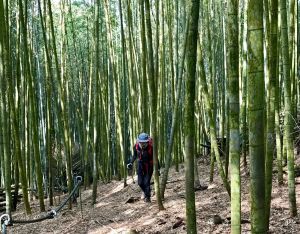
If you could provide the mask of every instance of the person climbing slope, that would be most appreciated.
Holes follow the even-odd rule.
[[[127,169],[131,170],[133,166],[134,160],[138,159],[137,165],[138,183],[144,194],[144,201],[147,202],[151,202],[151,192],[150,183],[153,172],[153,151],[152,138],[146,133],[141,133],[138,137],[136,142],[133,148],[133,156],[130,161],[127,165]]]

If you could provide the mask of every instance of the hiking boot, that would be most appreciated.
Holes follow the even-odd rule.
[[[143,191],[141,195],[141,200],[144,200],[145,199],[145,195]]]
[[[152,200],[148,197],[145,197],[144,200],[145,203],[150,203],[151,201]]]

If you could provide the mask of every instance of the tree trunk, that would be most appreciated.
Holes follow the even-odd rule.
[[[141,40],[141,45],[143,53],[142,54],[142,64],[141,95],[141,101],[142,103],[140,112],[141,112],[142,125],[142,129],[140,129],[144,132],[149,132],[149,123],[147,103],[148,103],[147,72],[147,52],[149,48],[147,48],[147,43],[145,27],[145,22],[144,1],[146,0],[139,0],[140,6],[140,20]]]
[[[185,98],[184,111],[184,119],[185,127],[184,125],[185,139],[185,152],[186,156],[185,161],[185,174],[186,182],[185,180],[186,198],[186,211],[187,229],[187,233],[197,233],[196,220],[195,200],[194,181],[194,157],[195,153],[194,150],[195,142],[194,144],[195,134],[194,130],[195,128],[194,118],[195,110],[195,91],[196,73],[197,51],[198,20],[199,18],[199,1],[189,1],[188,4],[190,11],[190,19],[188,23],[188,27],[187,46],[187,69]]]
[[[263,1],[259,0],[249,0],[248,4],[248,102],[249,130],[249,143],[250,165],[250,179],[251,201],[251,229],[252,233],[266,233],[265,224],[265,164],[264,153],[265,149],[264,140],[264,74],[263,39]]]
[[[152,41],[152,31],[151,26],[150,9],[150,5],[149,0],[145,0],[145,4],[146,22],[148,49],[147,47],[149,62],[149,67],[148,65],[149,75],[148,73],[149,79],[149,85],[151,104],[151,119],[152,117],[151,126],[152,134],[151,134],[153,138],[153,154],[154,172],[155,192],[157,201],[159,209],[160,210],[164,210],[164,209],[160,193],[159,177],[158,172],[158,158],[157,151],[158,147],[157,124],[157,89],[156,91],[157,83],[157,77],[155,77],[154,65],[154,61]]]
[[[280,0],[280,5],[281,27],[281,45],[283,65],[284,87],[284,101],[285,105],[284,110],[284,133],[285,137],[284,144],[286,147],[287,152],[288,180],[289,199],[290,213],[293,218],[297,215],[295,187],[294,157],[293,140],[292,131],[293,133],[292,114],[291,91],[290,71],[289,56],[288,34],[287,27],[287,11],[286,6],[287,4],[286,0]]]
[[[230,197],[230,186],[226,178],[224,171],[222,162],[220,156],[220,152],[219,152],[217,140],[215,126],[215,122],[213,121],[211,104],[206,79],[204,64],[202,53],[202,50],[199,43],[198,49],[199,65],[201,84],[203,94],[204,98],[204,102],[208,113],[208,118],[211,137],[211,147],[215,154],[218,167],[218,170],[226,190]]]
[[[278,17],[278,0],[272,0],[270,3],[271,22],[270,23],[270,38],[268,42],[269,43],[269,64],[268,68],[269,72],[269,84],[268,88],[269,92],[268,108],[267,117],[266,152],[266,160],[265,164],[266,176],[265,186],[266,190],[265,196],[266,202],[266,229],[269,230],[269,223],[271,203],[272,185],[272,179],[273,159],[275,144],[275,130],[274,132],[275,124],[275,90],[277,79],[277,39]],[[267,12],[265,17],[269,17],[269,12]]]
[[[241,233],[241,189],[240,166],[240,145],[239,122],[239,61],[238,32],[238,0],[229,0],[227,8],[227,34],[228,36],[226,41],[227,43],[227,51],[228,55],[227,68],[228,85],[229,107],[229,128],[230,133],[229,144],[230,172],[231,176],[231,233]]]
[[[35,170],[36,170],[38,193],[40,206],[40,210],[41,212],[45,211],[44,198],[43,184],[42,177],[41,164],[39,152],[38,138],[38,132],[37,123],[38,125],[37,117],[37,113],[35,100],[34,93],[34,84],[30,63],[30,57],[28,45],[27,40],[27,27],[23,11],[23,5],[21,0],[19,0],[19,6],[21,26],[22,33],[24,40],[24,52],[26,56],[25,63],[25,77],[26,75],[28,79],[29,95],[29,105],[31,113],[31,124],[33,137],[33,141],[34,153],[33,151],[35,162]]]
[[[9,81],[11,77],[9,75],[8,68],[9,58],[8,54],[9,50],[7,34],[7,22],[5,18],[5,12],[4,5],[2,0],[0,0],[0,25],[1,29],[0,34],[0,86],[1,90],[0,99],[0,123],[2,131],[0,136],[2,140],[2,145],[0,153],[3,155],[3,162],[4,166],[1,168],[4,169],[4,173],[2,173],[4,176],[5,194],[6,210],[6,214],[11,215],[11,201],[12,203],[11,196],[11,160],[10,149],[8,139],[9,139],[8,134],[9,127],[8,123],[9,117],[7,113],[9,113],[7,102],[7,92],[6,88],[9,84],[5,81]]]
[[[185,38],[183,47],[183,51],[181,64],[181,68],[180,73],[178,79],[177,90],[176,92],[177,96],[176,98],[172,116],[172,123],[170,137],[167,146],[165,168],[162,178],[161,185],[161,194],[162,198],[164,198],[164,194],[168,177],[168,173],[171,165],[172,155],[172,151],[174,139],[175,132],[179,113],[178,112],[179,104],[181,97],[181,90],[182,80],[184,65],[186,50],[187,44],[187,40],[189,29],[189,25],[187,24],[185,32]]]

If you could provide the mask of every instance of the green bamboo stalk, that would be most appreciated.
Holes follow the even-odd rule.
[[[209,94],[207,85],[203,59],[202,52],[200,45],[200,41],[199,43],[198,50],[199,66],[200,72],[201,86],[204,97],[204,101],[208,116],[209,125],[211,137],[211,147],[215,154],[216,159],[218,167],[218,170],[226,190],[230,197],[230,186],[226,178],[224,171],[222,162],[220,158],[220,155],[217,142],[217,139],[215,127],[215,122],[213,121],[213,117],[210,99],[210,95]]]
[[[267,117],[267,121],[266,158],[265,166],[266,174],[265,186],[266,190],[265,197],[266,195],[266,229],[269,230],[269,223],[271,203],[272,179],[273,159],[275,144],[275,92],[277,77],[277,60],[278,56],[277,49],[277,43],[278,13],[278,0],[271,0],[270,3],[270,11],[271,17],[270,28],[269,47],[269,64],[268,68],[269,72],[269,87],[268,85],[269,95],[268,108]],[[269,13],[267,12],[267,18]]]
[[[265,165],[264,152],[265,150],[264,139],[264,72],[263,41],[263,2],[260,0],[250,0],[248,3],[248,69],[248,105],[249,127],[249,143],[250,165],[250,179],[251,201],[251,229],[252,233],[266,233],[265,224]]]
[[[30,64],[30,57],[28,45],[27,40],[27,28],[26,21],[24,21],[28,18],[24,14],[23,8],[23,4],[21,0],[19,0],[19,9],[22,35],[24,39],[24,53],[26,54],[25,65],[25,75],[28,79],[29,102],[31,114],[32,114],[31,119],[31,125],[33,133],[33,141],[35,165],[36,174],[37,178],[37,183],[39,199],[40,209],[41,211],[45,211],[43,185],[42,187],[43,181],[41,167],[41,162],[39,154],[38,134],[37,123],[38,125],[37,117],[37,113],[34,95],[34,84],[33,77]],[[25,8],[27,8],[27,5],[25,5]]]
[[[239,122],[239,62],[238,32],[238,0],[229,0],[227,7],[227,33],[228,37],[226,43],[227,41],[228,65],[227,69],[228,85],[229,107],[229,125],[230,129],[229,148],[230,168],[231,176],[231,233],[241,233],[241,189],[240,166],[240,145]]]
[[[287,11],[286,0],[280,0],[280,5],[281,27],[281,45],[283,65],[284,85],[284,100],[285,104],[284,113],[284,133],[285,137],[284,144],[286,147],[287,153],[288,175],[289,200],[290,211],[290,215],[293,217],[297,215],[296,199],[295,188],[295,183],[294,160],[293,138],[292,134],[293,128],[292,117],[293,119],[292,113],[291,86],[290,73],[289,50],[288,38],[287,25]]]
[[[185,176],[186,180],[185,184],[186,200],[186,211],[187,229],[187,233],[197,233],[196,220],[195,200],[194,181],[194,144],[195,134],[194,130],[195,126],[194,116],[195,112],[195,89],[196,73],[197,51],[198,26],[199,12],[199,1],[188,1],[188,9],[190,9],[190,19],[188,25],[187,47],[186,51],[187,55],[187,70],[185,95],[184,112],[184,120],[185,124],[184,128],[185,136],[185,152],[186,156],[185,161]]]
[[[154,60],[152,40],[152,33],[150,13],[150,5],[149,0],[145,0],[146,25],[147,37],[147,49],[149,61],[148,68],[149,72],[148,77],[149,75],[149,83],[151,110],[151,135],[153,138],[153,158],[154,172],[155,192],[158,206],[159,210],[164,210],[164,209],[160,193],[160,187],[158,171],[158,147],[157,124],[157,89],[156,91],[157,83],[157,77],[155,77],[154,64]]]

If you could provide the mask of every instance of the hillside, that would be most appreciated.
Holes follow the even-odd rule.
[[[155,196],[152,196],[152,203],[148,204],[139,199],[141,193],[138,187],[137,183],[133,183],[132,178],[128,180],[128,186],[123,188],[123,181],[116,181],[106,184],[99,184],[98,191],[97,204],[92,208],[90,203],[91,199],[91,189],[82,192],[82,213],[81,215],[80,202],[71,210],[64,209],[54,219],[32,224],[28,224],[24,225],[18,224],[8,229],[8,233],[90,233],[88,234],[108,233],[186,233],[185,228],[184,167],[182,164],[179,174],[172,169],[170,172],[170,179],[167,186],[164,204],[166,210],[159,212],[156,205]],[[209,184],[209,163],[205,160],[199,160],[198,165],[201,182],[209,186],[207,190],[196,192],[196,200],[198,233],[230,233],[230,225],[229,221],[230,213],[230,209],[229,198],[222,186],[221,181],[215,170],[215,183]],[[273,180],[272,206],[270,226],[270,233],[300,233],[300,222],[299,215],[295,218],[289,218],[287,186],[286,181],[284,187],[278,187],[276,181]],[[246,224],[242,224],[242,233],[250,233],[251,226],[248,222],[250,220],[249,191],[248,183],[249,177],[246,173],[242,173],[242,218]],[[300,178],[297,178],[296,190],[299,212],[300,186]],[[19,211],[12,216],[20,219],[24,219],[24,213],[20,204]],[[213,215],[218,215],[223,219],[223,223],[218,225],[213,223]],[[32,208],[36,213],[29,218],[38,217],[38,200]],[[130,197],[138,199],[133,203],[126,203]],[[59,204],[58,196],[55,203]],[[173,229],[175,223],[178,227]]]

